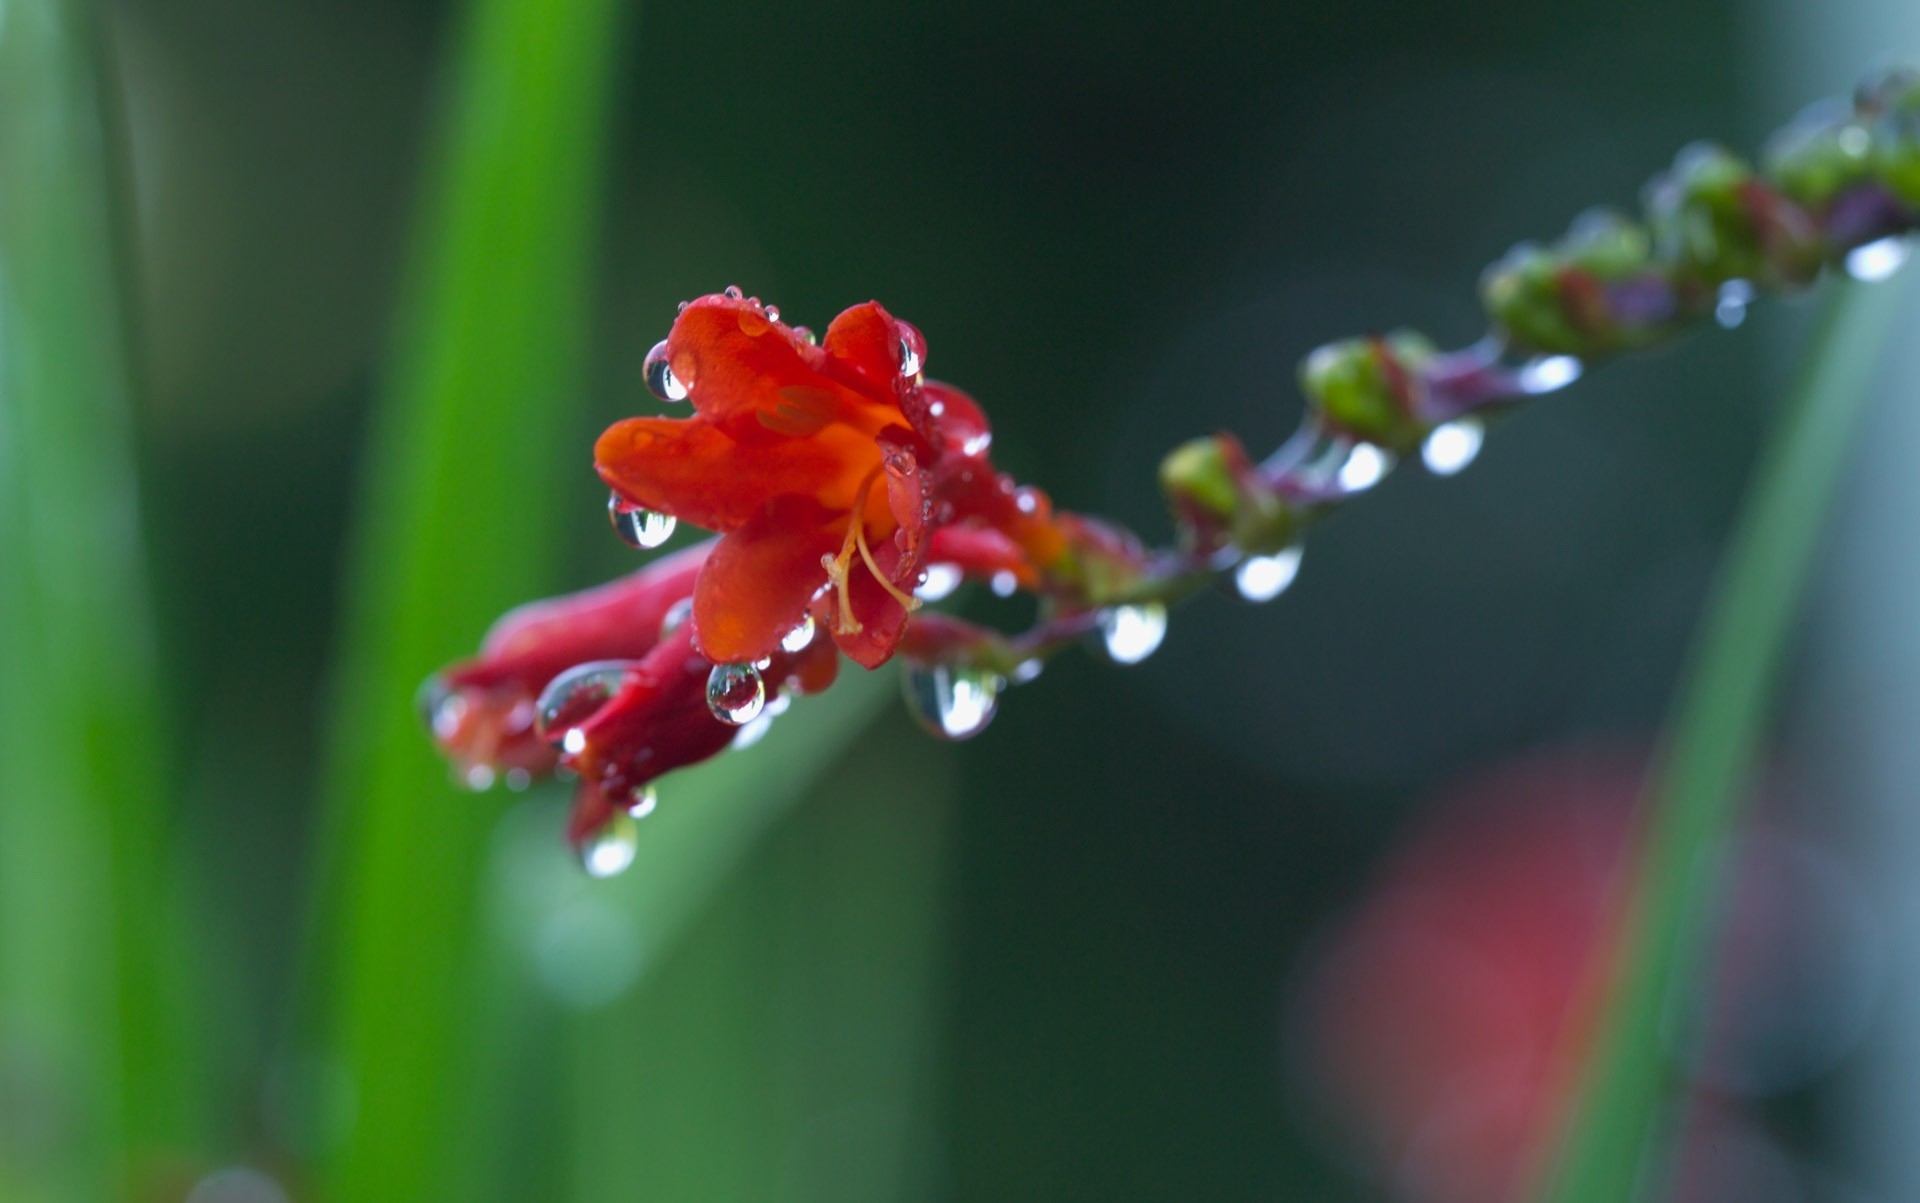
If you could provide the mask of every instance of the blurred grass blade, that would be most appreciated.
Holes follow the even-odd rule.
[[[577,434],[610,69],[620,16],[615,0],[475,0],[460,31],[445,139],[417,226],[400,343],[372,436],[335,703],[322,931],[314,1004],[331,1007],[331,1039],[353,1119],[321,1168],[330,1197],[344,1201],[441,1199],[469,1008],[460,990],[473,940],[483,843],[499,804],[454,794],[412,711],[411,694],[430,669],[469,651],[494,616],[550,586],[557,473],[583,470],[583,448],[562,443]]]
[[[1757,470],[1672,718],[1651,795],[1645,837],[1624,930],[1563,1146],[1545,1197],[1556,1203],[1613,1203],[1661,1196],[1656,1125],[1671,1111],[1664,1036],[1677,1016],[1685,1025],[1706,959],[1702,943],[1717,893],[1716,854],[1737,818],[1737,805],[1771,712],[1779,670],[1859,417],[1869,399],[1893,316],[1914,300],[1912,273],[1895,285],[1839,287],[1815,334],[1799,381]]]
[[[554,1197],[561,1188],[537,1153],[542,1140],[560,1148],[606,1130],[604,1114],[566,1093],[566,1048],[556,1039],[535,1051],[549,1064],[528,1064],[527,1033],[561,1033],[556,1008],[596,1008],[626,993],[667,964],[682,964],[673,951],[716,891],[755,888],[733,873],[767,831],[830,769],[870,741],[876,713],[898,713],[896,672],[867,673],[849,669],[826,698],[800,700],[758,745],[674,774],[662,783],[659,809],[644,822],[634,864],[618,878],[597,881],[586,876],[558,837],[562,819],[544,800],[534,800],[502,827],[495,848],[491,893],[493,951],[471,988],[486,1010],[487,1033],[478,1043],[467,1131],[487,1134],[460,1168],[453,1196],[467,1203],[508,1203],[528,1197]],[[862,762],[849,776],[886,779],[895,792],[916,792],[943,752],[916,735],[908,737],[921,761],[913,766]],[[643,1040],[631,1049],[602,1053],[647,1062],[658,1041]],[[633,1004],[621,1000],[608,1013],[625,1016]],[[599,1011],[577,1022],[598,1029]],[[595,1099],[621,1086],[596,1086]]]
[[[800,1203],[892,1203],[929,1197],[933,1093],[946,858],[954,792],[953,749],[929,743],[898,718],[866,736],[819,780],[805,807],[763,844],[712,913],[702,914],[664,972],[616,1005],[582,1014],[572,1024],[571,1184],[564,1197],[600,1203],[662,1199],[777,1199]]]
[[[159,729],[151,623],[136,494],[126,333],[119,286],[111,145],[104,116],[100,32],[91,5],[57,0],[11,0],[0,47],[0,451],[0,896],[0,1198],[40,1200],[123,1198],[135,1159],[191,1139],[194,1114],[183,993],[186,956],[178,944],[164,851],[169,770]]]

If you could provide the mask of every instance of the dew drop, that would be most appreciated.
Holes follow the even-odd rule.
[[[764,307],[764,312],[765,316],[769,322],[777,322],[780,317],[780,310],[777,305],[769,304]]]
[[[787,633],[781,640],[782,649],[791,654],[797,653],[809,646],[815,637],[816,629],[814,618],[810,614],[803,617],[800,623]]]
[[[650,784],[634,787],[629,796],[625,811],[627,815],[636,820],[644,818],[654,812],[658,802],[657,790]]]
[[[986,728],[996,711],[998,694],[1004,685],[1002,678],[987,670],[949,665],[908,662],[902,674],[902,684],[908,708],[918,722],[931,733],[941,738],[955,741],[971,738]]]
[[[532,782],[532,775],[525,767],[513,767],[505,775],[505,782],[508,789],[514,792],[522,792],[529,788]]]
[[[914,592],[915,596],[923,601],[938,601],[950,596],[964,580],[963,571],[956,565],[948,563],[934,563],[926,568],[924,578]]]
[[[991,589],[995,595],[1003,598],[1010,597],[1017,591],[1018,581],[1014,573],[1006,570],[1002,570],[993,574],[989,583]]]
[[[579,854],[582,866],[591,877],[603,879],[616,876],[629,868],[636,857],[639,837],[637,819],[625,810],[616,813],[580,845]]]
[[[443,677],[436,673],[425,680],[416,694],[416,706],[423,722],[435,738],[444,742],[452,739],[457,733],[468,711],[468,702],[464,695],[450,687]]]
[[[609,497],[608,511],[611,525],[622,540],[635,549],[647,550],[659,547],[671,537],[677,527],[677,520],[671,515],[631,505],[616,493]]]
[[[766,703],[766,688],[760,672],[752,663],[715,664],[709,675],[707,686],[707,701],[710,710],[717,719],[730,725],[741,726],[759,716]]]
[[[1021,662],[1014,667],[1010,676],[1010,683],[1017,685],[1026,684],[1038,678],[1044,669],[1044,661],[1036,657]]]
[[[1871,139],[1867,130],[1857,125],[1848,125],[1839,132],[1837,140],[1842,151],[1850,157],[1861,158],[1867,154],[1871,146]]]
[[[1235,570],[1234,579],[1236,589],[1244,599],[1253,602],[1267,602],[1279,596],[1292,584],[1298,573],[1303,551],[1298,547],[1291,547],[1271,556],[1250,556],[1243,560]]]
[[[1518,388],[1527,395],[1541,395],[1557,391],[1570,385],[1581,377],[1584,367],[1579,359],[1568,355],[1551,355],[1530,359],[1518,369],[1515,378]]]
[[[536,734],[573,755],[584,748],[584,736],[577,730],[577,724],[589,718],[616,695],[627,680],[628,664],[617,661],[598,661],[575,666],[556,676],[544,689],[536,703],[534,725]]]
[[[968,458],[976,457],[984,453],[990,448],[993,437],[991,431],[982,431],[963,440],[961,447],[962,454]]]
[[[744,295],[740,287],[736,285],[728,285],[724,290],[724,295],[729,299],[738,301],[743,299]]]
[[[663,615],[660,631],[660,638],[664,639],[682,625],[691,617],[693,606],[692,597],[686,597],[674,602]]]
[[[1103,642],[1108,655],[1118,664],[1136,664],[1149,656],[1162,644],[1167,628],[1167,609],[1162,603],[1151,602],[1142,604],[1117,606],[1102,612],[1100,623]]]
[[[492,788],[496,780],[496,771],[488,764],[473,764],[466,767],[464,771],[458,778],[459,782],[472,792],[486,792]]]
[[[1844,262],[1846,272],[1854,279],[1865,282],[1877,282],[1888,278],[1906,262],[1911,250],[1911,244],[1905,236],[1894,235],[1861,245],[1848,252]]]
[[[1363,492],[1378,484],[1394,466],[1394,457],[1388,452],[1370,443],[1358,443],[1351,448],[1336,474],[1336,480],[1342,491],[1349,493]]]
[[[1469,416],[1455,419],[1434,428],[1423,441],[1421,449],[1422,460],[1428,471],[1441,476],[1451,476],[1463,470],[1476,459],[1484,444],[1485,428],[1481,419]]]
[[[900,375],[910,380],[921,373],[925,360],[925,342],[919,331],[908,323],[898,322],[896,326],[900,356]]]
[[[1755,291],[1751,283],[1745,280],[1735,279],[1724,283],[1718,291],[1715,308],[1715,320],[1722,328],[1732,329],[1744,323],[1749,305],[1754,298]]]
[[[677,378],[670,365],[668,358],[668,341],[663,339],[650,350],[644,360],[644,372],[648,388],[659,399],[670,402],[685,402],[689,394],[688,386]]]

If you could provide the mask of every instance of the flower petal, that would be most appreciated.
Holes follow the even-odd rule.
[[[721,540],[699,575],[694,594],[694,624],[699,648],[716,663],[758,660],[774,653],[782,637],[802,619],[814,594],[828,578],[820,560],[839,551],[845,534],[845,515],[832,512],[811,497],[785,495],[773,498],[761,510]]]
[[[595,448],[595,466],[604,481],[631,502],[711,530],[728,532],[751,520],[774,496],[800,493],[829,501],[843,495],[850,500],[865,464],[850,461],[852,450],[865,439],[852,430],[826,437],[743,443],[705,421],[661,418],[631,418],[615,424],[600,437]],[[869,443],[865,461],[874,458]]]

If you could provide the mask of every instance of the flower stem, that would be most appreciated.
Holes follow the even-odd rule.
[[[1690,1009],[1672,1010],[1693,998],[1719,879],[1717,854],[1734,823],[1754,752],[1768,723],[1780,668],[1829,508],[1861,413],[1872,391],[1879,351],[1910,287],[1843,285],[1828,304],[1797,386],[1758,468],[1671,719],[1650,796],[1649,815],[1627,917],[1559,1156],[1541,1197],[1551,1203],[1614,1203],[1657,1195],[1662,1176],[1654,1140],[1671,1084],[1664,1049],[1670,1018],[1690,1019]]]

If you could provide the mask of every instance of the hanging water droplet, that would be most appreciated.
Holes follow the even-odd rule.
[[[468,765],[458,779],[466,788],[474,792],[486,792],[492,788],[496,780],[496,771],[490,765],[477,763]]]
[[[724,294],[727,298],[738,301],[743,299],[744,295],[742,289],[736,285],[728,285],[724,290]]]
[[[649,389],[660,400],[671,402],[685,402],[689,394],[688,386],[675,375],[668,361],[668,341],[663,339],[648,352],[643,365],[646,382]]]
[[[678,522],[673,516],[632,505],[616,494],[609,497],[608,511],[611,524],[621,539],[630,546],[642,550],[654,549],[665,543],[675,531]]]
[[[920,724],[935,736],[950,740],[963,740],[975,736],[987,727],[996,712],[998,695],[1005,684],[1001,677],[987,670],[949,665],[908,662],[902,674],[902,685],[909,710]]]
[[[664,639],[687,621],[691,617],[693,605],[691,596],[675,601],[663,615],[659,638]]]
[[[1144,660],[1160,646],[1167,630],[1167,609],[1159,601],[1141,604],[1117,606],[1103,612],[1100,621],[1103,642],[1108,655],[1118,664],[1133,664]]]
[[[1021,685],[1029,683],[1040,676],[1044,668],[1044,661],[1036,657],[1021,662],[1015,666],[1010,675],[1010,682],[1015,685]]]
[[[434,737],[442,742],[450,740],[456,735],[468,711],[468,702],[464,695],[450,687],[443,677],[436,673],[425,680],[416,694],[415,704],[423,722]]]
[[[1271,556],[1250,556],[1243,560],[1235,570],[1235,586],[1242,597],[1251,602],[1267,602],[1278,596],[1292,584],[1298,573],[1303,551],[1298,547],[1291,547]]]
[[[815,636],[816,628],[814,618],[809,614],[802,618],[801,622],[780,639],[782,649],[791,654],[798,653],[810,645]]]
[[[900,341],[901,363],[900,371],[903,376],[910,377],[918,374],[920,370],[920,357],[908,340],[903,337]]]
[[[716,664],[708,676],[707,699],[710,710],[718,720],[738,727],[750,722],[762,712],[766,698],[765,683],[759,670],[750,663]]]
[[[1547,394],[1569,386],[1581,377],[1584,367],[1579,359],[1568,355],[1551,355],[1530,359],[1517,370],[1515,380],[1519,390],[1528,395]]]
[[[995,595],[1003,598],[1010,597],[1017,591],[1018,581],[1014,573],[1007,570],[995,572],[989,582],[991,590]]]
[[[1881,281],[1891,276],[1906,262],[1911,250],[1911,243],[1905,236],[1894,235],[1861,245],[1847,253],[1844,263],[1846,272],[1854,279],[1865,282]]]
[[[556,676],[542,692],[535,704],[535,734],[573,755],[584,748],[584,738],[576,726],[589,718],[617,694],[626,681],[629,667],[625,661],[598,661],[575,666]]]
[[[610,878],[623,872],[631,866],[636,856],[639,836],[637,819],[625,810],[615,813],[580,845],[579,854],[582,866],[589,875],[595,878]]]
[[[1423,441],[1421,451],[1423,463],[1429,471],[1437,475],[1450,476],[1460,472],[1476,459],[1484,444],[1485,428],[1481,419],[1468,416],[1455,419],[1434,428]]]
[[[1746,280],[1734,279],[1723,283],[1717,294],[1715,313],[1716,322],[1723,328],[1732,329],[1742,325],[1747,315],[1747,310],[1755,295],[1754,286]]]
[[[1352,447],[1336,475],[1337,483],[1344,492],[1357,493],[1372,488],[1390,472],[1395,461],[1391,453],[1370,443],[1358,443]]]
[[[651,784],[634,787],[629,795],[625,813],[637,820],[648,816],[654,811],[658,802],[657,792]]]
[[[963,581],[964,575],[959,566],[948,563],[934,563],[926,568],[923,580],[914,591],[915,596],[924,601],[939,601],[951,595]]]

